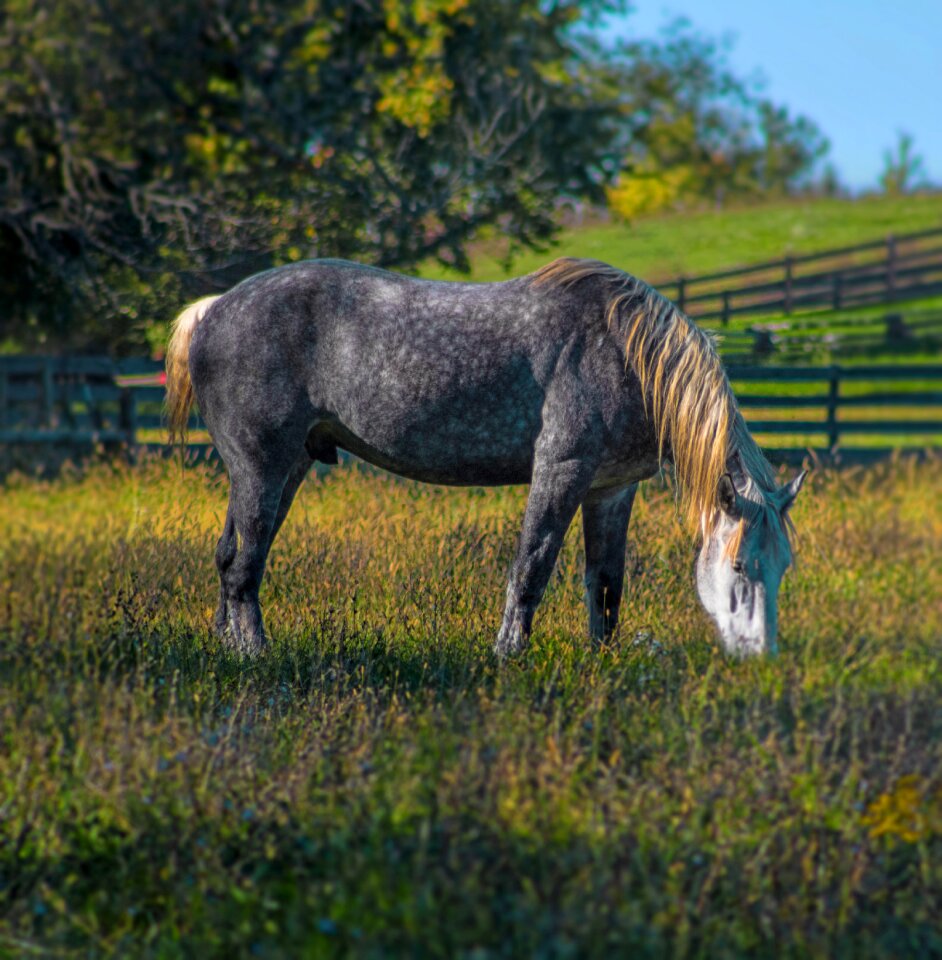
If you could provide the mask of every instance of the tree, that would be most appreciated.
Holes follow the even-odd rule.
[[[814,123],[806,117],[791,118],[787,110],[760,96],[756,84],[733,74],[726,62],[727,41],[719,42],[692,33],[685,20],[675,22],[660,40],[633,41],[620,47],[609,69],[618,74],[624,113],[624,157],[622,173],[609,195],[612,208],[628,217],[666,207],[709,201],[719,204],[726,198],[787,193],[806,186],[829,146]]]
[[[599,201],[616,159],[618,103],[605,93],[585,57],[578,18],[613,5],[600,2],[521,0],[218,0],[7,0],[0,44],[0,252],[6,264],[1,289],[8,309],[0,321],[0,335],[117,350],[140,349],[150,329],[173,313],[183,297],[219,289],[264,266],[308,256],[343,256],[407,268],[431,256],[463,267],[467,240],[483,227],[497,223],[513,244],[537,244],[552,236],[555,204],[562,194]]]
[[[925,174],[924,159],[914,152],[914,139],[910,134],[900,131],[897,135],[897,142],[893,150],[884,151],[884,167],[879,179],[880,185],[886,193],[892,195],[906,193],[921,186]]]

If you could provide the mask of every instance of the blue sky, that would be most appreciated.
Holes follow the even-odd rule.
[[[608,29],[614,36],[654,37],[662,26],[679,16],[686,17],[697,31],[715,37],[731,34],[735,41],[728,59],[739,76],[762,75],[766,96],[812,118],[832,143],[828,159],[835,165],[843,182],[855,190],[876,187],[885,150],[896,143],[898,130],[911,133],[929,180],[942,185],[942,0],[789,0],[788,4],[757,0],[636,0],[633,12],[609,20]]]

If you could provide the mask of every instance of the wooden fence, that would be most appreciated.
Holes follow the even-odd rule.
[[[795,319],[767,324],[756,324],[744,330],[724,330],[720,338],[720,351],[726,363],[757,363],[772,360],[778,363],[828,362],[851,358],[862,360],[889,353],[899,356],[916,353],[942,353],[942,310],[925,309],[891,313],[863,318],[857,317],[828,316],[825,328],[813,317]]]
[[[869,461],[898,448],[914,450],[942,446],[942,365],[768,366],[727,364],[727,372],[752,433],[776,461],[800,460],[809,450],[828,460],[838,454],[844,462]],[[856,443],[862,437],[867,443]]]
[[[0,358],[0,444],[35,444],[64,443],[77,445],[98,444],[134,444],[137,430],[137,397],[130,387],[121,385],[116,379],[116,365],[107,357],[82,357],[13,356]]]
[[[835,309],[891,302],[942,293],[942,231],[941,227],[812,254],[789,256],[736,269],[691,277],[683,276],[655,284],[656,288],[673,299],[692,319],[717,320],[726,326],[732,316],[771,313],[791,314],[795,310],[821,307]]]
[[[859,463],[885,456],[894,449],[942,448],[942,365],[766,366],[727,364],[727,371],[750,427],[775,462],[800,460],[810,451],[823,458]],[[161,364],[147,360],[113,362],[105,358],[0,357],[0,444],[65,444],[79,447],[100,444],[114,447],[164,449]],[[205,439],[192,445],[205,453],[209,445]],[[195,416],[191,424],[197,432],[202,426]]]

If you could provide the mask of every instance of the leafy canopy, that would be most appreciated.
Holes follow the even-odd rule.
[[[608,67],[624,104],[625,160],[616,184],[608,194],[612,209],[628,218],[666,208],[695,205],[705,200],[719,204],[729,197],[781,195],[808,185],[829,145],[813,122],[805,116],[791,117],[787,109],[762,97],[757,82],[736,76],[725,63],[726,44],[693,34],[684,20],[675,22],[659,40],[643,40],[622,45]]]
[[[155,320],[163,321],[183,297],[224,287],[261,267],[303,257],[340,256],[407,268],[431,256],[460,267],[466,263],[465,244],[478,229],[495,223],[516,244],[537,244],[552,235],[557,198],[570,194],[602,202],[606,171],[614,168],[618,104],[599,95],[596,77],[583,55],[579,18],[614,6],[596,2],[469,0],[236,0],[210,4],[194,0],[10,0],[0,37],[0,252],[8,266],[0,290],[11,309],[0,322],[0,337],[138,350]]]

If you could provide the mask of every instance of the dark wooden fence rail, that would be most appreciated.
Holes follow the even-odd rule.
[[[850,447],[841,452],[845,460],[868,459],[897,445],[886,442],[901,435],[919,438],[911,447],[942,446],[942,365],[870,365],[811,367],[761,367],[727,364],[727,372],[752,433],[761,435],[816,436],[819,441],[796,448],[803,452],[809,448],[829,454],[839,447],[843,438],[863,435],[883,441],[882,446]],[[820,384],[820,389],[813,393],[781,390],[781,385]],[[873,416],[872,411],[887,412],[901,409],[905,415],[897,417]],[[867,413],[866,419],[855,414],[856,410]]]
[[[670,297],[692,318],[700,320],[718,320],[725,326],[734,315],[751,315],[771,312],[789,314],[796,310],[821,307],[837,309],[896,301],[942,293],[942,227],[901,235],[891,235],[882,240],[810,254],[789,256],[736,269],[691,277],[677,277],[654,285]]]
[[[824,330],[814,318],[783,321],[779,324],[756,324],[744,330],[726,330],[720,336],[720,350],[725,362],[745,364],[773,360],[784,364],[814,360],[820,362],[854,357],[860,359],[889,352],[899,355],[942,352],[942,310],[921,310],[891,313],[866,318],[829,316]]]
[[[751,428],[761,439],[777,437],[774,447],[765,442],[771,459],[778,461],[800,460],[810,449],[827,458],[837,449],[845,462],[867,461],[884,456],[903,439],[905,449],[942,448],[942,365],[766,366],[727,364],[727,371]],[[0,443],[95,445],[164,448],[162,365],[149,359],[113,362],[105,358],[0,357]],[[867,445],[842,447],[843,440],[867,436]],[[780,444],[789,438],[801,438],[789,448]],[[194,415],[192,426],[197,431],[203,426]],[[207,448],[206,440],[193,446]],[[898,417],[883,416],[898,410]]]
[[[99,357],[74,357],[14,356],[0,358],[0,443],[134,444],[136,425],[135,419],[136,399],[132,390],[119,384],[115,378],[115,365],[110,359]]]

